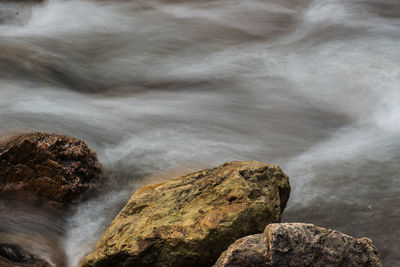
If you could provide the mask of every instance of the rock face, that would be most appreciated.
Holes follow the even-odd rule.
[[[0,243],[0,266],[5,267],[52,267],[49,263],[32,255],[25,251],[20,247],[16,245],[10,244],[4,244]]]
[[[97,159],[96,154],[89,149],[86,144],[77,139],[59,135],[40,133],[29,133],[14,137],[0,144],[0,196],[12,197],[16,196],[25,198],[28,197],[42,201],[49,201],[59,206],[64,206],[76,200],[83,192],[99,183],[103,175],[103,170]]]
[[[279,224],[271,224],[267,226],[263,234],[252,235],[239,239],[228,248],[219,258],[214,267],[273,267],[286,266],[290,267],[315,266],[332,266],[365,267],[382,266],[377,249],[369,238],[361,238],[357,239],[333,230],[322,228],[311,224],[295,223],[283,223]]]
[[[83,260],[82,266],[202,266],[211,266],[216,260],[222,251],[235,240],[246,235],[263,231],[267,223],[280,222],[281,213],[285,207],[290,193],[290,188],[288,178],[279,167],[258,162],[229,162],[218,167],[204,170],[176,179],[143,187],[136,192],[115,219],[99,241],[94,251]]]

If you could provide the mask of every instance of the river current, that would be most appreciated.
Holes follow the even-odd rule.
[[[232,160],[256,160],[280,165],[290,178],[292,192],[282,220],[307,222],[337,230],[356,237],[371,237],[381,253],[385,266],[400,266],[400,2],[396,0],[217,0],[210,1],[144,0],[115,1],[50,0],[40,4],[28,4],[21,1],[0,3],[0,135],[5,136],[21,132],[38,131],[54,132],[77,137],[85,141],[97,153],[113,184],[103,195],[80,205],[75,213],[61,219],[24,205],[0,203],[0,241],[21,243],[58,266],[74,267],[84,255],[91,250],[104,230],[135,189],[150,182],[171,178]]]

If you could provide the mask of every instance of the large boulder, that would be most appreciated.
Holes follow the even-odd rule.
[[[380,267],[382,266],[377,249],[369,238],[361,238],[357,239],[336,231],[315,226],[311,224],[297,223],[283,223],[279,224],[271,224],[267,226],[263,234],[258,234],[245,237],[238,240],[230,246],[219,258],[214,267],[277,267],[284,266],[291,267],[314,266],[321,266],[366,267]]]
[[[50,202],[58,206],[66,206],[77,200],[81,194],[90,188],[95,188],[101,180],[103,175],[103,169],[98,161],[95,153],[89,149],[85,143],[77,139],[55,134],[35,133],[29,133],[12,137],[0,143],[0,196],[9,198],[14,196],[42,201]]]
[[[222,251],[235,240],[246,235],[261,232],[265,229],[266,224],[280,221],[282,212],[289,198],[290,188],[288,178],[278,166],[253,161],[251,162],[229,162],[215,168],[199,171],[180,178],[146,186],[138,190],[131,198],[127,204],[117,216],[101,238],[94,251],[83,260],[82,266],[175,266],[211,266],[216,260]]]

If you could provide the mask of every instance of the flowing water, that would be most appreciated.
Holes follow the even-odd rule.
[[[83,139],[98,155],[114,184],[104,195],[81,205],[73,215],[57,220],[52,216],[34,208],[0,203],[0,241],[21,242],[58,266],[74,266],[92,248],[101,234],[135,189],[144,184],[233,160],[255,160],[279,164],[290,177],[292,192],[283,220],[308,222],[338,230],[357,237],[370,236],[381,252],[385,266],[400,266],[400,2],[396,0],[217,0],[210,1],[144,0],[115,1],[52,0],[39,4],[28,4],[21,1],[0,3],[0,135],[37,130],[66,134]]]

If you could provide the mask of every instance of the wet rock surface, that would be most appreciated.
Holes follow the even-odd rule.
[[[33,200],[37,200],[41,202],[48,202],[58,207],[65,207],[78,200],[81,195],[89,189],[95,189],[102,180],[104,173],[102,166],[98,161],[95,153],[89,149],[85,143],[75,138],[71,138],[63,135],[40,133],[28,133],[9,138],[0,142],[0,196],[7,199],[14,198],[21,198]]]
[[[229,162],[218,167],[204,170],[187,175],[180,178],[146,186],[138,190],[108,228],[98,243],[94,251],[83,260],[82,266],[211,266],[215,262],[222,251],[235,240],[246,235],[261,232],[268,223],[279,222],[289,196],[290,190],[288,178],[278,166],[254,162]]]
[[[336,231],[315,226],[311,224],[297,223],[282,223],[280,224],[271,224],[267,226],[263,234],[251,235],[238,240],[230,246],[219,258],[214,267],[269,267],[288,266],[292,267],[309,266],[346,266],[350,267],[359,266],[381,267],[382,266],[377,249],[369,238],[355,238]]]

